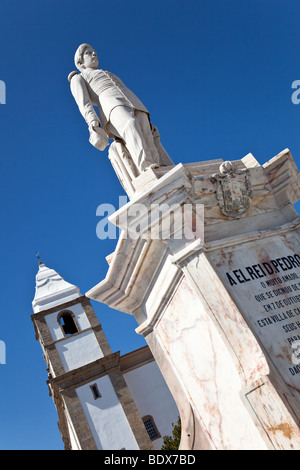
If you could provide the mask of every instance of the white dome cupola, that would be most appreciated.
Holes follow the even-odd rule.
[[[78,287],[65,281],[55,270],[48,268],[39,258],[39,269],[36,278],[35,296],[32,305],[34,313],[36,313],[75,299],[82,296]]]

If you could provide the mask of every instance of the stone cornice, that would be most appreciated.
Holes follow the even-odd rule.
[[[119,357],[119,363],[122,374],[125,374],[129,372],[145,365],[154,361],[153,356],[148,346],[143,347]]]
[[[145,310],[145,299],[151,295],[152,288],[159,278],[160,289],[158,303],[162,305],[167,291],[170,295],[169,287],[175,288],[180,276],[176,268],[180,271],[180,262],[187,258],[197,250],[208,251],[266,236],[275,230],[280,233],[298,226],[299,219],[292,205],[300,197],[299,184],[299,174],[290,152],[287,148],[262,167],[251,154],[233,163],[239,172],[246,171],[250,178],[252,201],[247,213],[235,218],[224,215],[220,209],[215,189],[213,176],[220,166],[220,160],[185,165],[179,164],[164,174],[164,169],[157,169],[152,175],[152,184],[143,192],[138,192],[131,201],[110,217],[110,221],[122,228],[133,227],[140,223],[142,239],[131,239],[123,230],[109,267],[106,278],[86,293],[87,297],[106,304],[115,309],[131,314],[138,312],[142,305]],[[189,241],[168,239],[162,240],[151,240],[146,238],[149,231],[148,214],[130,216],[130,208],[135,204],[143,204],[150,212],[151,205],[163,203],[170,207],[174,204],[181,208],[186,204],[204,204],[204,238]],[[168,276],[161,272],[164,266],[168,266]],[[249,223],[254,229],[249,233]],[[145,315],[143,322],[148,318],[148,311]],[[181,216],[180,211],[174,217]],[[169,214],[162,213],[161,218]],[[159,224],[160,218],[155,223]]]
[[[50,386],[57,390],[62,391],[68,389],[73,389],[83,385],[100,377],[107,374],[109,370],[119,366],[119,362],[120,352],[116,352],[104,357],[97,360],[93,362],[82,366],[74,370],[65,373],[53,378],[50,378],[47,382]]]
[[[48,309],[43,310],[39,312],[31,314],[31,316],[32,320],[36,319],[40,319],[52,313],[66,309],[76,304],[80,303],[83,305],[87,303],[90,303],[90,300],[84,295],[81,296],[75,299],[61,304]]]

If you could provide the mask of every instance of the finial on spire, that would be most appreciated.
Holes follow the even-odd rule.
[[[40,253],[38,252],[36,252],[36,257],[38,258],[39,264],[40,265],[44,264],[43,263],[40,258]]]

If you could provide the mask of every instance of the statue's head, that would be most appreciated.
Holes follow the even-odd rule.
[[[99,64],[97,54],[95,50],[90,45],[85,43],[86,44],[81,44],[76,51],[74,59],[75,65],[78,69],[78,70],[82,71],[88,68],[95,69],[97,69]]]

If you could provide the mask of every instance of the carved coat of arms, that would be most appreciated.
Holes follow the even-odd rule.
[[[220,209],[224,215],[235,218],[239,217],[249,209],[252,197],[252,192],[248,169],[238,169],[234,163],[228,161],[222,164],[219,169],[219,173],[213,175],[212,179],[216,193]]]

